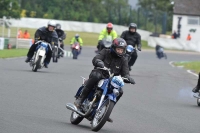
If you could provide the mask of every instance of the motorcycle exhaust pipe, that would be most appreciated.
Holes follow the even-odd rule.
[[[75,112],[83,117],[86,115],[82,113],[83,112],[78,111],[76,106],[74,104],[68,103],[66,104],[66,108],[74,112]]]

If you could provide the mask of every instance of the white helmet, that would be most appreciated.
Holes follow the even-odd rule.
[[[51,26],[56,27],[56,25],[55,21],[51,20],[48,22],[48,26]]]

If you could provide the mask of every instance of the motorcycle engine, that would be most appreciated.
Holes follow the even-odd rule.
[[[87,110],[88,110],[90,105],[90,101],[87,99],[83,102],[82,106],[82,110],[85,112],[87,112]]]

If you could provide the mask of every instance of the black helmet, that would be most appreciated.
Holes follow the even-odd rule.
[[[126,47],[127,45],[125,40],[121,38],[117,38],[113,40],[111,47],[111,52],[118,56],[118,57],[122,57],[126,52]],[[123,49],[123,53],[121,54],[116,51],[116,48],[122,48]]]
[[[56,29],[61,29],[61,26],[58,22],[56,25]]]
[[[133,28],[135,29],[135,33],[137,29],[137,24],[133,23],[130,23],[129,26],[129,31],[132,27]]]

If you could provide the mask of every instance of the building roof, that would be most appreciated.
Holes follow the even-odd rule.
[[[184,15],[199,16],[200,16],[200,0],[174,0],[175,4],[174,2],[174,14]]]

